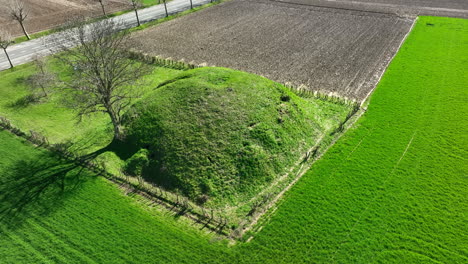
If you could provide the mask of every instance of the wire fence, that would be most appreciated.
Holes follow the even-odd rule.
[[[31,130],[26,132],[13,125],[10,120],[4,117],[0,116],[0,129],[8,131],[15,135],[24,139],[37,146],[48,150],[67,160],[87,169],[117,184],[121,187],[125,189],[127,193],[136,193],[154,202],[156,202],[175,212],[179,215],[184,215],[211,230],[223,235],[230,235],[228,218],[224,216],[219,212],[212,209],[205,208],[194,203],[184,196],[168,191],[161,187],[146,181],[141,177],[132,177],[121,172],[117,174],[110,173],[107,168],[104,162],[97,160],[86,155],[80,155],[69,150],[69,144],[51,144],[47,138],[38,132]]]

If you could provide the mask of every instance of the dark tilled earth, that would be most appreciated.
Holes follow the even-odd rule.
[[[259,0],[255,1],[233,0],[210,8],[188,15],[136,33],[134,37],[141,42],[142,51],[163,57],[203,64],[227,67],[258,74],[279,82],[288,82],[298,86],[303,85],[309,90],[331,93],[357,100],[363,100],[373,89],[413,23],[413,19],[386,14],[313,7]]]
[[[453,17],[468,18],[468,0],[277,0],[280,2],[294,3],[300,5],[310,5],[335,8],[349,9],[373,12],[378,12],[391,13],[401,15],[418,15],[441,16]]]

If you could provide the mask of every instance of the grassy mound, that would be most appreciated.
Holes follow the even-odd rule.
[[[281,85],[259,76],[238,71],[222,68],[201,68],[182,73],[174,79],[164,83],[137,103],[126,115],[125,122],[128,132],[128,141],[139,151],[127,161],[129,172],[141,172],[144,177],[170,189],[177,190],[192,199],[202,201],[212,198],[234,201],[243,196],[254,193],[259,187],[268,183],[289,170],[307,150],[313,146],[326,130],[336,123],[328,118],[343,110],[341,106],[319,101],[310,102],[300,98]]]

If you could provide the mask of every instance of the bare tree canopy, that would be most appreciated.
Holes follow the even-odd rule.
[[[25,29],[24,25],[24,21],[28,18],[29,12],[25,6],[23,1],[21,0],[15,0],[11,2],[10,7],[10,15],[12,19],[18,21],[21,27],[24,34],[27,38],[29,41],[30,37],[29,35]]]
[[[77,110],[79,118],[92,113],[100,112],[108,114],[114,128],[114,139],[120,140],[125,136],[121,125],[123,113],[139,95],[136,89],[136,82],[144,75],[149,73],[150,69],[148,65],[130,60],[127,53],[135,46],[126,31],[120,31],[122,23],[109,19],[86,25],[83,21],[75,23],[76,27],[61,32],[55,43],[50,43],[51,47],[58,46],[63,52],[56,56],[69,67],[72,74],[71,78],[65,82],[65,89],[69,90],[71,94],[67,103],[71,107]],[[70,45],[61,44],[64,39],[75,43],[76,48],[70,48]]]
[[[53,73],[48,71],[45,57],[34,57],[34,63],[38,71],[34,74],[29,77],[28,80],[32,94],[36,98],[44,97],[48,97],[48,95],[51,89],[55,84],[57,80],[56,75]]]
[[[7,52],[7,49],[12,42],[13,44],[13,40],[11,35],[8,31],[1,29],[0,30],[0,48],[2,48],[9,62],[11,68],[13,68],[13,65],[9,56]]]

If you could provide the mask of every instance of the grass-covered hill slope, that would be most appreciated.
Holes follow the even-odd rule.
[[[161,185],[178,191],[194,200],[210,198],[213,204],[218,199],[234,201],[253,193],[261,186],[273,181],[276,177],[285,173],[298,161],[303,154],[313,146],[346,115],[346,107],[318,100],[308,101],[298,97],[283,86],[259,76],[229,69],[208,67],[187,71],[170,81],[165,82],[137,103],[126,115],[126,125],[128,133],[128,140],[140,151],[128,162],[131,172],[140,171],[135,164],[143,164],[143,176]]]

